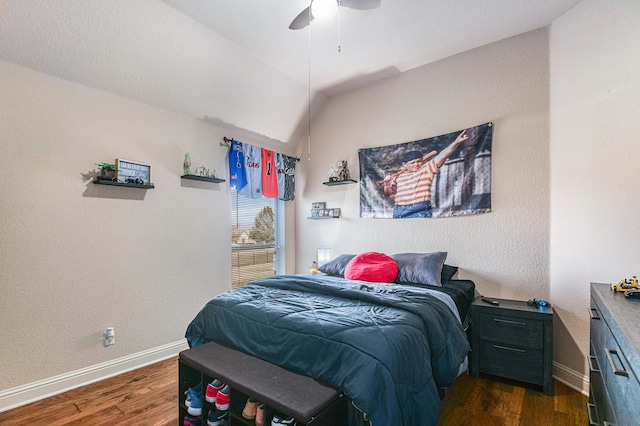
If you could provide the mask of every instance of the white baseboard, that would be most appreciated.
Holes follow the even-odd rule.
[[[92,366],[0,392],[0,412],[2,412],[43,399],[133,370],[176,356],[179,352],[188,348],[187,342],[183,340]],[[585,395],[589,396],[589,377],[579,373],[565,366],[553,361],[553,375],[555,379]]]
[[[185,340],[175,342],[85,368],[10,389],[0,392],[0,412],[2,412],[46,398],[130,371],[176,356],[181,351],[189,348]]]
[[[555,379],[586,396],[589,396],[589,377],[567,367],[554,361],[553,364],[553,375]]]

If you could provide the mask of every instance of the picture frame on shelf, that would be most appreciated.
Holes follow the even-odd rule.
[[[146,164],[136,162],[122,159],[116,159],[116,169],[117,167],[116,177],[117,181],[123,183],[129,183],[143,185],[151,185],[150,172],[151,166]]]
[[[332,209],[333,212],[332,217],[337,218],[339,218],[341,213],[341,212],[340,208],[336,208]]]

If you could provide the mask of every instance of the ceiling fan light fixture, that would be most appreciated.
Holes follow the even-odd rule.
[[[330,19],[337,15],[338,9],[338,0],[312,0],[311,5],[311,13],[315,19]]]

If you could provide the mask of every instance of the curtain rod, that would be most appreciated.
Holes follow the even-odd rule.
[[[233,140],[232,138],[223,137],[223,142],[220,142],[220,146],[226,147],[228,148]],[[299,157],[298,157],[294,157],[299,163],[300,159]]]

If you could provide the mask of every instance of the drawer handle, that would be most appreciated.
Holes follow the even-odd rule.
[[[601,319],[598,312],[596,308],[589,308],[589,312],[591,320],[592,319],[597,320]]]
[[[497,349],[505,350],[515,352],[521,353],[525,353],[527,351],[520,349],[507,347],[499,345],[494,345],[494,348]]]
[[[599,365],[598,367],[594,367],[594,364],[597,365],[597,358],[594,356],[589,356],[587,357],[589,366],[591,372],[598,373],[600,373]]]
[[[591,426],[599,426],[599,422],[597,420],[597,416],[595,415],[596,409],[595,405],[591,403],[587,403],[587,408],[589,424]],[[592,417],[592,413],[593,411],[594,415]]]
[[[526,323],[522,322],[513,321],[494,318],[494,321],[498,323],[503,323],[511,325],[526,326]]]
[[[607,357],[609,363],[612,369],[612,372],[616,375],[625,376],[623,377],[628,377],[629,375],[627,371],[623,369],[618,369],[613,358],[614,353],[620,360],[618,353],[616,349],[613,349],[605,348],[605,353]]]

